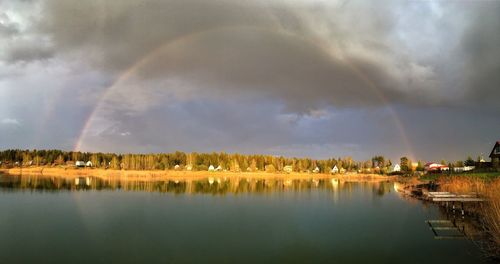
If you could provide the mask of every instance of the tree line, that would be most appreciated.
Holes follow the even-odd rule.
[[[76,161],[92,162],[92,167],[110,169],[139,170],[153,170],[186,169],[203,171],[208,170],[209,166],[219,167],[223,170],[236,171],[283,171],[286,166],[291,166],[293,171],[298,172],[314,171],[317,167],[320,172],[329,172],[335,165],[339,170],[387,173],[392,162],[381,155],[374,156],[370,160],[356,161],[349,157],[330,158],[321,160],[317,159],[254,154],[250,155],[236,153],[230,154],[224,152],[202,153],[193,152],[187,153],[178,151],[171,153],[127,154],[54,150],[32,150],[10,149],[8,150],[0,151],[0,162],[3,167],[24,166],[57,166],[70,165],[74,166]],[[423,163],[418,161],[416,168],[407,157],[401,157],[399,163],[403,172],[424,171]],[[469,157],[464,161],[456,161],[452,166],[465,166],[473,164],[474,160]],[[447,164],[443,159],[442,164]]]
[[[53,166],[74,165],[76,161],[92,162],[92,167],[110,169],[139,170],[160,170],[175,169],[208,170],[209,166],[220,166],[222,170],[237,171],[282,171],[287,166],[291,166],[293,171],[298,172],[314,171],[317,167],[320,172],[329,172],[335,165],[339,170],[354,171],[375,167],[375,162],[381,165],[386,162],[382,156],[382,160],[355,161],[350,157],[323,159],[323,160],[307,158],[288,157],[268,155],[248,155],[236,153],[230,154],[224,152],[202,153],[193,152],[187,153],[178,151],[171,153],[131,154],[101,153],[55,150],[31,150],[9,149],[0,152],[0,160],[3,166]]]

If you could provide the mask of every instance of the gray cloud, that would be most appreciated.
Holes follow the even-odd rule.
[[[494,3],[478,3],[477,12],[474,17],[476,22],[469,27],[464,35],[463,40],[462,51],[466,60],[465,63],[465,72],[468,82],[467,97],[484,104],[496,107],[500,111],[500,105],[497,100],[500,96],[500,36],[497,32],[500,27],[500,18],[498,15],[500,12],[500,3],[496,2]]]
[[[293,111],[302,112],[331,105],[343,107],[357,107],[399,102],[413,105],[452,104],[467,101],[471,94],[478,97],[496,91],[497,81],[480,75],[486,72],[495,72],[499,61],[495,55],[499,41],[495,31],[499,19],[494,15],[500,5],[495,2],[481,3],[470,12],[468,3],[401,2],[389,1],[385,4],[350,1],[346,3],[310,3],[302,1],[269,3],[257,1],[241,3],[226,1],[121,1],[117,2],[89,1],[76,4],[72,1],[44,1],[42,8],[44,14],[37,29],[50,37],[55,49],[107,71],[119,74],[148,54],[162,46],[172,45],[157,58],[141,69],[146,78],[174,79],[183,82],[184,86],[197,87],[196,92],[234,94],[256,93],[282,100]],[[16,53],[18,58],[24,53],[27,57],[50,56],[50,50],[39,49],[38,54],[20,49]],[[469,24],[460,23],[459,16],[469,17]],[[425,21],[419,28],[414,25]],[[461,61],[461,66],[451,65]],[[480,16],[486,19],[473,19]]]
[[[33,28],[49,37],[52,48],[72,59],[81,60],[112,74],[119,74],[148,54],[162,46],[172,43],[171,51],[143,68],[145,76],[182,81],[185,86],[196,86],[209,94],[226,93],[237,95],[248,92],[273,97],[284,102],[291,111],[303,112],[331,105],[346,107],[384,104],[397,101],[428,102],[427,94],[417,91],[437,89],[432,65],[421,65],[413,55],[406,50],[406,45],[396,36],[400,9],[406,6],[390,1],[385,5],[354,1],[345,4],[299,1],[292,2],[282,1],[271,3],[256,1],[242,3],[231,1],[123,1],[115,2],[93,1],[49,1],[42,1],[42,16]],[[50,49],[35,49],[38,53],[26,48],[20,49],[11,54],[12,60],[23,59],[22,55],[44,58],[51,55]],[[431,11],[420,7],[419,12],[429,16],[433,15]]]
[[[10,37],[18,33],[19,33],[19,31],[17,27],[17,25],[6,22],[3,22],[1,19],[0,21],[0,36],[5,37]],[[0,13],[0,20],[2,16],[2,15],[7,18],[5,14]]]
[[[6,52],[7,56],[5,57],[5,61],[9,63],[24,62],[29,62],[35,60],[44,60],[53,57],[55,51],[50,47],[44,46],[41,42],[39,46],[33,46],[33,42],[32,44],[31,41],[17,41],[6,48]]]
[[[13,118],[5,118],[1,120],[0,123],[7,126],[12,126],[17,127],[21,125],[21,124],[17,119]]]
[[[461,144],[473,135],[469,125],[443,125],[450,120],[463,119],[463,124],[492,121],[492,116],[498,116],[500,41],[498,34],[500,1],[434,1],[275,1],[183,0],[107,1],[45,0],[47,1],[0,2],[5,17],[0,17],[0,68],[10,70],[1,72],[0,95],[5,102],[0,107],[1,116],[20,116],[26,128],[20,134],[2,129],[2,138],[9,138],[1,146],[37,146],[41,142],[54,146],[73,146],[90,113],[95,112],[85,135],[85,146],[92,150],[143,151],[194,150],[198,151],[227,150],[296,155],[322,153],[370,155],[364,152],[404,155],[406,150],[392,114],[387,109],[394,108],[407,128],[410,141],[420,142],[415,155],[444,155],[457,152],[443,147],[433,154],[425,151],[441,141],[450,146],[478,151],[483,142]],[[498,126],[482,125],[479,137],[497,140]],[[428,124],[454,136],[432,139],[434,130],[416,124]],[[38,116],[41,111],[50,121]],[[127,71],[138,63],[134,72]]]

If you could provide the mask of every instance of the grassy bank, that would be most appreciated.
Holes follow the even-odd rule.
[[[107,177],[140,178],[144,180],[169,179],[169,178],[181,180],[182,179],[201,179],[209,177],[231,177],[264,178],[276,178],[299,179],[319,178],[332,177],[343,179],[360,180],[366,180],[370,179],[379,180],[387,180],[395,178],[376,174],[333,174],[335,175],[316,173],[288,173],[246,172],[235,172],[223,171],[219,172],[197,171],[158,170],[119,170],[69,167],[29,167],[23,168],[0,169],[1,173],[16,175],[39,175],[61,177],[70,177],[93,176],[106,178]]]
[[[492,254],[500,257],[500,178],[497,176],[492,177],[491,175],[473,175],[461,176],[441,177],[437,179],[440,187],[440,191],[447,191],[459,194],[468,194],[474,192],[487,199],[487,201],[482,208],[481,212],[486,231],[491,235],[492,243]]]
[[[438,174],[426,174],[421,177],[420,176],[420,180],[428,181],[430,180],[434,181],[440,179],[440,178],[453,177],[458,177],[473,178],[481,180],[489,181],[494,180],[500,178],[500,172],[481,172],[479,173],[469,173],[451,174],[451,175],[446,173]]]

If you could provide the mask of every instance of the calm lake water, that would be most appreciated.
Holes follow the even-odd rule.
[[[406,199],[394,191],[393,183],[346,182],[333,179],[311,180],[265,180],[237,179],[228,180],[213,178],[189,182],[163,181],[152,182],[111,180],[106,181],[95,178],[82,178],[70,179],[0,175],[0,263],[260,263],[484,263],[480,250],[470,240],[436,240],[424,220],[445,218],[436,206]]]

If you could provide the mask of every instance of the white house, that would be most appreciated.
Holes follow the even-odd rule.
[[[388,170],[389,173],[396,172],[400,172],[401,170],[401,168],[399,164],[394,164],[390,166]]]
[[[76,167],[85,167],[85,165],[86,165],[84,161],[76,161],[75,164]]]
[[[180,165],[177,164],[174,166],[174,170],[179,170],[180,169]]]
[[[339,171],[337,166],[335,165],[330,172],[333,174],[337,174]]]
[[[92,167],[93,165],[91,161],[87,161],[86,166],[88,167]]]
[[[462,167],[453,167],[453,171],[456,172],[464,172],[471,171],[475,169],[475,166],[466,166]]]
[[[293,167],[290,165],[288,165],[284,167],[283,170],[283,171],[287,173],[291,173],[293,171]]]
[[[317,166],[313,171],[313,173],[319,173],[320,171],[320,170]]]
[[[222,171],[222,168],[220,164],[216,169],[215,167],[215,171]]]
[[[471,171],[475,169],[475,166],[464,166],[464,171]]]
[[[208,169],[208,171],[215,171],[215,169],[213,165],[210,165]]]

